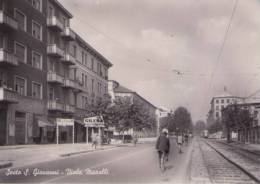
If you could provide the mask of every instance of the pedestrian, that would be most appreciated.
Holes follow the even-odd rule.
[[[158,152],[159,160],[159,165],[161,169],[161,162],[162,156],[164,156],[166,161],[168,161],[168,157],[170,149],[170,141],[168,137],[167,138],[168,131],[167,129],[163,129],[161,134],[158,138],[156,144],[156,148]]]
[[[179,153],[182,153],[181,147],[183,143],[183,138],[181,133],[179,133],[177,137],[177,142],[179,149]]]
[[[93,134],[92,135],[92,147],[94,147],[96,149],[98,141],[98,137],[95,133]]]
[[[133,138],[133,142],[134,146],[136,146],[138,139],[136,134],[134,134]]]
[[[188,138],[189,138],[188,134],[185,134],[185,144],[188,145]]]

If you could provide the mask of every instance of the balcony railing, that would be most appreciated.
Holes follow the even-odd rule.
[[[2,49],[0,49],[0,64],[5,64],[15,66],[19,65],[18,64],[18,60],[16,56],[14,54],[9,52]]]
[[[6,88],[1,87],[0,90],[0,102],[13,103],[18,103],[18,96],[17,92],[14,91]]]
[[[76,88],[76,82],[74,80],[68,79],[64,79],[64,87],[70,88],[74,88],[72,89]]]
[[[48,27],[58,31],[60,32],[64,30],[64,27],[61,21],[55,16],[49,16],[51,17],[47,18],[47,25]]]
[[[50,100],[49,102],[48,100],[48,110],[53,111],[64,111],[65,109],[65,108],[64,104],[54,101]]]
[[[18,22],[13,18],[5,13],[6,12],[0,11],[0,25],[9,30],[11,29],[12,30],[17,30],[18,28]]]
[[[54,83],[63,84],[64,78],[56,73],[54,72],[49,72],[47,75],[47,81],[50,83]]]
[[[47,54],[51,56],[58,57],[64,57],[64,51],[57,46],[57,44],[49,44],[47,47]]]
[[[72,41],[76,39],[76,34],[70,27],[66,27],[61,34],[62,37],[67,40]]]
[[[76,82],[75,91],[75,92],[79,92],[78,93],[86,91],[85,90],[82,82],[78,80],[76,80],[75,84]]]
[[[65,112],[68,113],[75,113],[75,107],[67,104],[65,106]]]
[[[67,64],[74,65],[76,64],[76,59],[71,55],[67,53],[66,53],[61,60]]]

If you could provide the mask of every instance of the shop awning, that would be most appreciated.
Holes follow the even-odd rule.
[[[38,128],[39,127],[52,127],[56,125],[52,124],[50,121],[49,122],[47,118],[41,117],[37,117]]]

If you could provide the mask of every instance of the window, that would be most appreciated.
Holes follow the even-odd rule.
[[[85,86],[87,89],[87,75],[85,75]]]
[[[21,62],[26,63],[27,56],[26,54],[26,50],[27,50],[25,46],[19,43],[15,42],[15,53],[18,58],[18,61]]]
[[[54,100],[54,88],[53,87],[49,87],[49,100]]]
[[[19,93],[17,94],[23,95],[21,96],[26,96],[27,92],[26,94],[26,80],[22,78],[18,77],[15,77],[15,91]]]
[[[216,106],[216,110],[219,110],[219,106]]]
[[[51,6],[49,6],[48,13],[49,17],[52,17],[54,14],[54,8]]]
[[[100,76],[102,76],[101,65],[100,63],[97,63],[97,71]]]
[[[76,59],[77,53],[77,46],[75,44],[73,47],[73,55]]]
[[[85,57],[84,51],[83,50],[81,54],[82,56],[82,64],[84,64],[85,60],[84,56]]]
[[[38,83],[34,82],[32,82],[32,97],[38,99],[42,99],[42,85]]]
[[[2,71],[0,71],[0,87],[7,87],[7,73]]]
[[[32,21],[32,36],[37,39],[40,40],[42,40],[42,26],[34,21]]]
[[[216,118],[219,118],[219,112],[216,112]]]
[[[83,109],[87,109],[88,107],[88,98],[83,96],[82,97],[82,107]]]
[[[82,83],[84,86],[84,74],[82,72]]]
[[[3,36],[5,35],[0,34],[0,48],[6,49],[7,47],[7,41],[8,43],[7,37]]]
[[[67,19],[64,17],[63,16],[62,21],[63,27],[66,28],[67,26]]]
[[[32,65],[33,67],[38,69],[42,69],[42,58],[41,54],[38,53],[33,51],[32,54]]]
[[[227,99],[227,103],[230,103],[230,99]]]
[[[216,103],[219,103],[219,100],[216,100]]]
[[[87,66],[87,59],[88,55],[86,53],[85,55],[85,66]]]
[[[22,31],[26,31],[26,18],[25,14],[24,14],[16,9],[15,10],[15,19],[17,20],[19,29],[24,30]]]
[[[224,103],[224,99],[223,100],[222,98],[221,103]]]
[[[94,79],[92,79],[92,93],[94,90]]]
[[[32,6],[36,9],[40,11],[41,11],[41,6],[42,8],[41,1],[42,0],[32,0]]]
[[[91,70],[94,71],[94,58],[91,58]]]

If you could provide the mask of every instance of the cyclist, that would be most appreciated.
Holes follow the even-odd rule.
[[[168,136],[167,138],[168,131],[167,129],[163,129],[161,134],[158,138],[156,144],[156,148],[158,152],[159,160],[159,165],[161,169],[161,165],[162,161],[161,159],[164,158],[162,159],[166,158],[166,160],[168,160],[168,156],[170,148],[170,142]],[[162,168],[162,169],[166,169],[164,168]],[[164,163],[164,160],[163,161]]]

